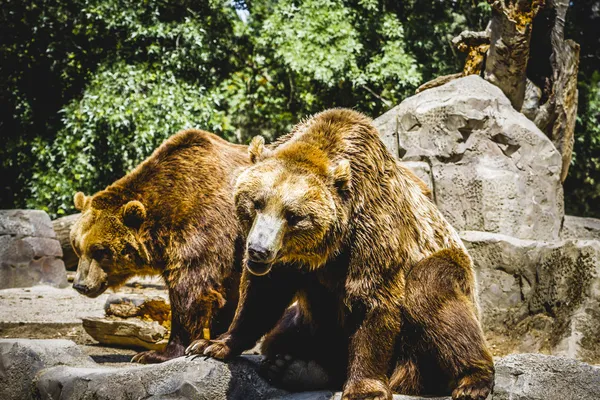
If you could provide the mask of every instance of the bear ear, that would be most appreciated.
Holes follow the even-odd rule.
[[[255,136],[252,140],[249,146],[248,151],[250,157],[251,163],[256,163],[266,158],[270,155],[271,151],[265,148],[265,139],[261,136]]]
[[[75,208],[79,211],[84,211],[87,207],[89,204],[90,197],[86,196],[83,192],[77,192],[74,196],[74,204]]]
[[[350,162],[346,159],[342,159],[336,164],[330,167],[330,174],[333,180],[335,185],[339,190],[344,191],[350,189],[351,183],[351,173]]]
[[[144,206],[141,202],[135,200],[127,202],[122,208],[122,212],[124,224],[129,227],[137,229],[139,228],[146,218],[146,210]]]

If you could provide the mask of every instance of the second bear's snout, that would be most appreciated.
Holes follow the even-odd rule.
[[[269,261],[272,257],[272,252],[265,247],[258,244],[252,244],[248,246],[248,258],[253,261],[258,262],[265,262]]]

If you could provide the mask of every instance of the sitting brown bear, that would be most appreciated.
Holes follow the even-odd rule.
[[[494,365],[480,327],[472,262],[457,234],[426,195],[414,175],[398,164],[386,149],[370,119],[352,110],[335,109],[321,113],[298,126],[271,149],[265,149],[262,138],[255,139],[248,150],[256,164],[238,176],[235,196],[237,212],[247,237],[244,269],[240,286],[240,302],[233,321],[227,332],[214,340],[197,340],[188,349],[187,354],[202,354],[224,359],[240,354],[268,332],[262,349],[275,373],[293,358],[316,361],[333,382],[344,382],[343,399],[392,399],[392,391],[409,394],[452,392],[453,399],[484,399],[493,387]]]
[[[88,197],[80,192],[75,195],[75,207],[83,213],[71,230],[72,246],[80,259],[73,287],[87,297],[96,297],[107,289],[120,286],[129,278],[136,275],[162,275],[168,288],[172,313],[171,336],[164,351],[148,351],[137,354],[132,361],[143,363],[156,363],[183,355],[184,349],[193,340],[226,330],[233,316],[237,303],[243,244],[234,208],[233,185],[239,172],[249,164],[247,146],[233,145],[211,133],[197,130],[187,130],[174,135],[167,140],[147,159],[131,172],[102,191]]]

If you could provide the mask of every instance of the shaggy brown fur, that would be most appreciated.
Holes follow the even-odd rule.
[[[96,297],[107,289],[120,286],[129,278],[136,275],[162,275],[168,288],[172,312],[171,336],[164,351],[148,351],[136,355],[132,361],[147,363],[160,362],[183,355],[185,347],[193,340],[224,332],[231,321],[237,302],[243,247],[233,201],[233,185],[238,174],[249,163],[246,146],[233,145],[208,132],[189,130],[176,134],[163,143],[153,154],[130,173],[105,189],[88,198],[80,192],[75,195],[75,205],[83,214],[71,230],[72,244],[80,259],[73,287],[87,296]]]
[[[420,181],[398,164],[385,148],[370,119],[354,111],[335,109],[317,115],[300,125],[273,148],[265,149],[262,139],[255,140],[248,149],[256,164],[241,174],[236,184],[236,208],[246,236],[246,267],[242,275],[239,306],[229,331],[213,341],[198,340],[187,351],[227,359],[252,346],[261,336],[270,331],[262,345],[267,359],[275,360],[278,354],[317,361],[329,374],[332,382],[344,382],[343,399],[392,399],[392,391],[411,394],[452,392],[453,399],[484,399],[493,387],[494,366],[479,324],[472,262],[457,234],[430,200]]]

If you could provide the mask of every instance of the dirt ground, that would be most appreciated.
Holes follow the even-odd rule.
[[[0,338],[59,339],[71,340],[80,345],[89,356],[102,366],[125,366],[136,365],[129,363],[133,355],[145,349],[138,349],[111,347],[101,345],[86,333],[81,323],[81,317],[104,316],[104,305],[107,298],[114,292],[109,292],[94,299],[90,299],[77,293],[71,288],[59,289],[47,286],[35,286],[30,288],[17,288],[0,290]],[[130,282],[114,293],[123,294],[144,294],[150,296],[157,296],[167,297],[167,291],[157,279],[139,279]]]

